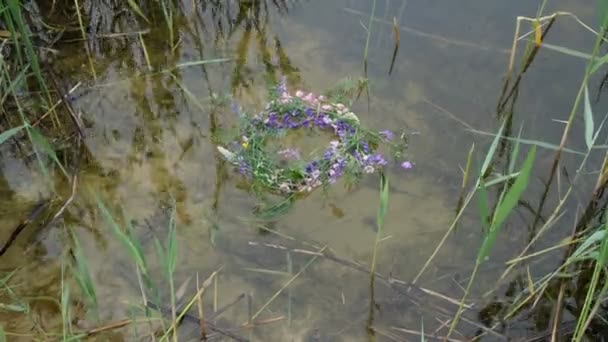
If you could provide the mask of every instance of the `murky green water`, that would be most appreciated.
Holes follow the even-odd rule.
[[[58,47],[61,56],[54,68],[62,71],[68,84],[83,82],[73,103],[85,123],[85,151],[75,200],[59,222],[43,229],[30,226],[3,258],[4,270],[18,269],[10,283],[25,297],[59,297],[66,228],[72,229],[84,247],[97,288],[101,323],[128,318],[133,307],[141,306],[141,296],[132,261],[96,211],[93,193],[100,194],[119,217],[119,208],[133,223],[159,281],[163,278],[154,254],[153,237],[166,238],[171,199],[177,202],[178,265],[175,278],[178,285],[198,274],[203,279],[221,267],[217,284],[206,295],[205,303],[212,312],[214,289],[219,307],[244,294],[251,295],[254,313],[290,280],[290,276],[264,273],[259,270],[287,271],[287,252],[263,243],[313,251],[326,245],[344,260],[369,264],[375,235],[375,218],[378,201],[378,178],[373,175],[352,192],[335,185],[326,197],[318,192],[298,202],[293,210],[268,227],[282,235],[262,232],[250,213],[257,200],[240,187],[235,175],[217,160],[211,131],[229,127],[237,120],[227,106],[218,106],[214,96],[232,95],[244,108],[259,108],[265,101],[267,84],[286,74],[292,87],[323,91],[345,76],[361,77],[366,33],[360,23],[367,23],[371,2],[366,0],[265,2],[258,10],[241,11],[236,0],[193,10],[189,1],[182,1],[186,15],[178,18],[176,28],[179,43],[172,53],[166,27],[157,24],[146,34],[96,40],[91,46],[97,79],[93,79],[81,42]],[[498,128],[496,109],[517,15],[534,16],[537,4],[532,1],[467,1],[379,0],[371,36],[369,59],[371,106],[362,98],[354,108],[366,126],[375,129],[409,129],[412,133],[409,153],[416,166],[408,172],[392,167],[388,174],[391,184],[390,205],[378,262],[379,272],[404,281],[412,281],[454,219],[464,164],[471,145],[475,143],[479,163],[492,137],[471,133],[470,129],[492,132]],[[283,319],[236,332],[255,341],[368,341],[370,295],[368,273],[319,257],[257,317],[261,320]],[[563,125],[551,120],[566,120],[585,62],[543,49],[525,78],[515,110],[514,131],[523,126],[523,137],[559,143]],[[395,329],[421,330],[432,332],[453,315],[456,306],[443,298],[378,282],[375,289],[373,324],[377,341],[419,340],[418,336]],[[452,298],[460,298],[482,238],[474,207],[420,280],[419,285]],[[36,164],[2,153],[0,226],[14,227],[37,201],[50,195]],[[473,303],[489,289],[509,259],[525,246],[530,215],[523,207],[510,223],[472,294]],[[6,330],[27,333],[62,324],[56,305],[42,299],[32,301],[32,315],[39,327],[19,315],[0,313]],[[549,34],[552,43],[588,51],[594,38],[569,20],[560,20]],[[484,336],[484,340],[537,336],[547,328],[540,317],[530,316]],[[555,153],[540,149],[536,175],[526,199],[536,207]],[[222,315],[218,324],[235,327],[248,320],[248,302],[244,298]],[[566,0],[552,3],[550,9],[570,10],[594,24],[594,6]],[[458,330],[471,337],[484,323],[478,314],[483,305],[465,313],[468,320]],[[392,74],[388,75],[393,49],[392,17],[400,23],[400,47]],[[294,275],[312,259],[311,254],[291,253]],[[137,26],[117,28],[104,21],[102,8],[99,14],[102,33],[138,30]],[[583,148],[582,121],[575,124],[570,148]],[[216,58],[232,58],[227,62],[181,67],[179,63]],[[182,340],[198,337],[197,324],[184,323]],[[562,220],[566,232],[577,212],[573,205]],[[95,325],[94,320],[85,320],[81,310],[73,312],[82,328]],[[533,270],[551,266],[560,256],[532,266]],[[132,328],[119,331],[127,341],[135,338]],[[576,165],[577,159],[567,154],[564,166]],[[155,70],[174,70],[148,74],[147,57]],[[69,185],[63,183],[58,190],[69,197]],[[196,291],[193,279],[187,287],[188,297]],[[592,156],[596,167],[602,156]]]

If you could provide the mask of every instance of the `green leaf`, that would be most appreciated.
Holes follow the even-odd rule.
[[[528,185],[536,153],[536,147],[532,147],[525,160],[520,171],[520,174],[497,207],[495,215],[489,230],[489,233],[484,240],[478,254],[477,261],[479,263],[483,262],[488,255],[491,249],[503,223],[515,207],[521,196]]]
[[[584,90],[584,112],[585,134],[585,140],[588,150],[593,146],[594,126],[593,115],[591,106],[589,98],[589,94],[587,85],[585,85]]]
[[[495,185],[503,183],[517,177],[520,173],[519,172],[515,172],[510,174],[506,175],[499,176],[493,179],[486,182],[485,183],[485,187],[488,188]]]
[[[590,247],[596,243],[604,240],[606,236],[606,230],[598,230],[592,234],[587,237],[579,246],[576,250],[570,257],[569,259],[573,261],[577,259],[582,258],[587,252]]]
[[[547,149],[556,151],[560,149],[559,145],[552,144],[537,140],[527,139],[523,138],[507,137],[502,137],[505,139],[511,141],[518,142],[525,145],[531,145],[541,147]],[[493,133],[476,130],[470,129],[465,129],[473,133],[490,136],[499,136]],[[567,148],[563,148],[562,151],[565,152],[579,155],[583,156],[587,153]]]
[[[13,136],[17,134],[20,130],[24,128],[24,126],[19,126],[14,128],[13,128],[1,133],[0,134],[0,144],[4,143],[5,141],[9,139]]]
[[[599,20],[602,25],[606,25],[608,21],[608,1],[604,0],[598,0],[598,8]]]
[[[382,172],[380,175],[380,185],[381,191],[379,208],[377,214],[377,228],[380,232],[383,227],[386,214],[388,209],[389,197],[389,185],[388,178]]]
[[[608,54],[607,54],[595,59],[592,66],[590,70],[590,75],[593,74],[599,70],[602,66],[608,62]]]
[[[589,61],[590,61],[592,57],[590,54],[572,49],[564,47],[543,42],[541,47],[551,50],[570,56],[583,59]]]
[[[497,148],[499,142],[502,136],[506,121],[503,121],[497,134],[496,134],[494,139],[487,153],[483,163],[482,166],[481,170],[480,177],[483,177],[485,175]]]

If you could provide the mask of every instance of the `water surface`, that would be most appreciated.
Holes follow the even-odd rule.
[[[74,232],[86,252],[99,298],[101,323],[128,318],[132,307],[141,306],[141,295],[132,262],[97,211],[93,194],[101,195],[115,214],[131,219],[159,281],[164,286],[159,265],[154,256],[153,236],[165,240],[172,200],[176,202],[178,249],[177,285],[198,274],[202,279],[221,267],[216,286],[217,305],[222,306],[242,294],[251,295],[254,313],[288,282],[291,276],[263,273],[259,270],[287,272],[287,252],[261,243],[311,250],[327,246],[344,260],[370,264],[378,202],[378,176],[370,176],[357,188],[347,192],[339,182],[326,196],[319,192],[297,202],[289,213],[266,227],[281,234],[263,233],[251,214],[257,199],[243,189],[236,175],[218,159],[212,139],[214,133],[233,126],[238,118],[221,99],[227,98],[254,112],[265,103],[267,86],[286,75],[291,87],[322,91],[346,76],[363,76],[363,54],[371,2],[363,0],[269,2],[245,12],[236,0],[196,9],[184,0],[184,15],[177,18],[175,34],[180,43],[172,49],[166,27],[129,19],[130,26],[109,24],[102,5],[92,16],[102,33],[151,29],[145,34],[91,41],[95,78],[81,43],[60,45],[55,69],[63,73],[66,84],[83,83],[73,104],[85,121],[85,146],[76,199],[61,220],[43,229],[28,229],[2,259],[6,270],[18,268],[11,283],[28,296],[59,296],[62,258],[66,252],[66,229]],[[478,165],[492,138],[471,131],[496,132],[500,122],[496,112],[517,15],[535,16],[537,5],[534,1],[461,1],[379,0],[372,28],[369,53],[370,102],[361,97],[354,108],[364,124],[373,129],[405,129],[411,132],[408,156],[416,165],[411,171],[389,167],[390,205],[378,262],[378,272],[408,282],[415,277],[451,223],[455,215],[464,164],[473,142]],[[259,319],[284,319],[238,333],[254,341],[369,341],[370,301],[369,274],[319,257],[259,315]],[[523,126],[523,137],[558,143],[566,119],[583,71],[584,61],[543,49],[524,79],[514,113],[513,129]],[[419,339],[398,329],[435,331],[457,308],[445,299],[378,281],[375,287],[373,325],[377,341]],[[460,298],[482,238],[475,208],[471,209],[418,283],[449,298]],[[34,162],[15,157],[2,146],[0,225],[12,228],[38,200],[51,194]],[[471,302],[477,302],[504,268],[504,263],[526,245],[531,215],[525,208],[518,208],[473,291]],[[594,37],[570,20],[558,20],[548,37],[551,42],[588,52]],[[484,336],[484,340],[538,336],[547,330],[546,322],[532,314]],[[540,149],[534,179],[525,199],[536,207],[555,152]],[[41,326],[61,325],[56,306],[38,299],[32,312]],[[457,330],[470,337],[488,324],[479,313],[488,301],[465,313],[466,320]],[[570,10],[591,24],[596,23],[592,6],[563,0],[552,2],[549,10]],[[232,328],[248,320],[247,300],[243,300],[222,315],[219,323]],[[7,331],[25,331],[36,327],[22,316],[1,314]],[[393,17],[400,24],[400,44],[392,74],[388,74],[394,46]],[[570,148],[583,150],[582,120],[574,126]],[[554,239],[565,236],[575,216],[573,203]],[[312,259],[311,255],[292,253],[294,275]],[[229,57],[231,61],[184,67],[179,63]],[[197,324],[185,323],[182,332],[184,340],[197,337]],[[540,273],[559,261],[559,256],[531,266]],[[564,167],[577,166],[578,158],[567,154]],[[79,311],[81,327],[96,325]],[[58,191],[69,195],[70,185],[58,182]],[[119,331],[128,340],[135,339],[133,329]],[[212,311],[214,298],[207,294],[205,303]],[[499,291],[496,303],[503,301],[504,291]],[[187,293],[196,291],[192,280]],[[592,155],[596,167],[602,159]],[[596,97],[598,81],[591,88]],[[148,71],[147,57],[155,72]]]

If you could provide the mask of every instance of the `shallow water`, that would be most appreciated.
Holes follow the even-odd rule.
[[[251,294],[253,313],[260,309],[291,277],[264,273],[259,270],[287,272],[287,253],[275,245],[313,251],[326,245],[343,259],[369,265],[375,233],[375,217],[378,204],[378,177],[370,176],[358,188],[348,191],[338,184],[325,196],[319,192],[297,202],[293,210],[267,227],[278,233],[263,233],[251,214],[257,200],[243,189],[232,171],[219,162],[212,139],[213,132],[232,126],[237,119],[227,106],[218,106],[219,97],[229,95],[244,108],[255,110],[265,102],[267,85],[286,75],[292,87],[323,91],[345,76],[361,77],[366,34],[360,23],[367,24],[371,3],[365,0],[266,2],[259,12],[239,13],[237,1],[226,1],[224,10],[190,8],[188,0],[183,2],[185,16],[177,18],[176,33],[181,41],[172,55],[166,27],[160,24],[139,37],[101,39],[91,46],[96,79],[89,72],[88,61],[80,43],[58,46],[61,56],[54,68],[62,72],[67,83],[83,82],[72,105],[80,111],[85,125],[85,149],[76,198],[61,220],[43,229],[29,227],[2,259],[5,271],[17,268],[10,285],[29,298],[60,294],[61,260],[66,251],[66,229],[73,231],[86,252],[100,304],[99,322],[110,322],[129,317],[132,306],[141,306],[141,294],[132,262],[96,210],[94,193],[101,196],[118,218],[122,212],[132,221],[151,263],[152,272],[166,290],[153,245],[153,236],[165,241],[172,199],[176,201],[178,265],[175,275],[176,287],[197,274],[202,278],[221,268],[215,288],[217,304],[209,291],[204,300],[209,311],[243,294]],[[378,263],[378,272],[408,282],[415,277],[454,219],[464,165],[472,143],[479,164],[492,138],[471,131],[495,132],[500,124],[495,111],[508,61],[516,15],[534,16],[537,4],[529,1],[492,2],[477,0],[457,1],[379,0],[372,29],[369,54],[370,104],[362,97],[354,108],[366,126],[375,129],[406,129],[411,132],[409,155],[416,167],[408,171],[389,167],[390,203]],[[258,341],[369,341],[370,275],[351,266],[318,257],[260,315],[259,320],[283,319],[237,333]],[[523,137],[559,144],[563,125],[552,120],[566,120],[583,72],[584,61],[542,49],[523,81],[514,116],[513,131],[523,125]],[[434,331],[455,312],[456,305],[438,296],[399,288],[378,280],[375,289],[373,323],[376,341],[419,339],[398,329]],[[482,239],[474,205],[418,283],[449,298],[460,298]],[[38,200],[51,196],[36,163],[16,157],[2,146],[0,226],[14,227]],[[470,299],[474,302],[492,286],[507,261],[525,246],[531,215],[519,207],[485,267]],[[568,19],[558,20],[548,37],[549,42],[588,52],[594,37]],[[485,335],[484,340],[531,337],[544,333],[546,326],[539,317],[516,320],[497,333]],[[555,152],[539,149],[535,177],[525,199],[536,207]],[[41,300],[33,300],[33,315],[42,327],[62,326],[57,306]],[[595,23],[593,7],[566,0],[552,2],[549,10],[571,10],[588,23]],[[219,323],[234,327],[248,320],[247,300],[242,300],[222,315]],[[36,327],[21,315],[0,313],[6,331],[25,332]],[[457,330],[471,337],[484,322],[476,306]],[[547,245],[566,235],[575,217],[576,203],[572,204]],[[388,75],[393,49],[393,16],[400,24],[400,44],[393,71]],[[569,148],[584,150],[582,119],[575,123]],[[292,251],[293,275],[309,262],[313,256]],[[545,270],[560,261],[560,253],[533,265],[532,272]],[[196,324],[185,323],[181,332],[184,341],[198,337]],[[181,62],[230,57],[231,61],[179,67]],[[76,323],[82,328],[97,325],[75,308]],[[567,153],[564,165],[573,174],[579,158]],[[57,190],[67,198],[71,186],[58,179]],[[142,39],[154,70],[174,71],[148,73]],[[132,328],[118,331],[127,340],[136,339]],[[590,171],[602,161],[600,154],[592,156]],[[195,281],[188,282],[187,297],[195,293]],[[588,189],[581,187],[580,197],[588,196]],[[598,81],[590,89],[596,97]],[[601,97],[597,108],[605,107]]]

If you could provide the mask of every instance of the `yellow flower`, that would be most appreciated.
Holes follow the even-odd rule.
[[[250,144],[246,141],[242,143],[243,148],[247,149],[249,145]]]

